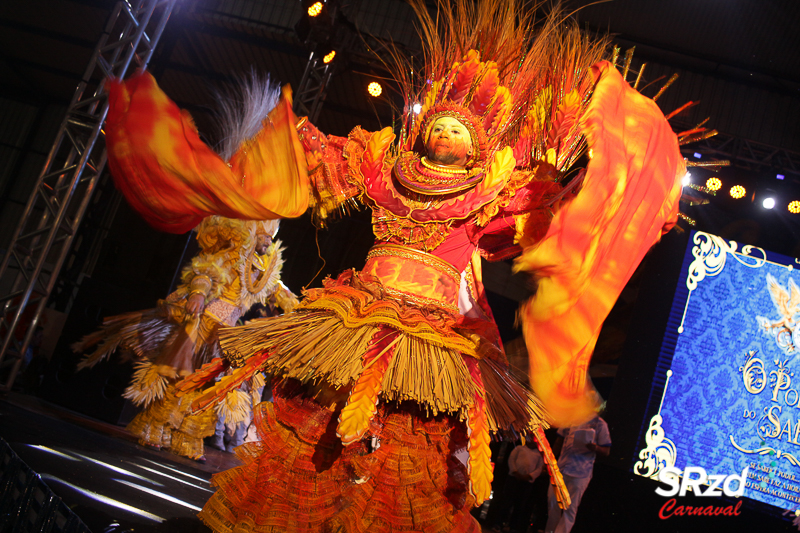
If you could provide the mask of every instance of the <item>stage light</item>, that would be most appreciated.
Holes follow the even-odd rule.
[[[213,493],[213,491],[204,487],[194,484],[190,482],[154,469],[129,461],[125,460],[126,463],[136,466],[136,467],[166,478],[176,481],[200,490]]]
[[[791,213],[796,214],[800,213],[800,201],[795,200],[791,202],[790,202],[788,206],[788,209]]]
[[[380,84],[376,82],[370,82],[367,89],[370,95],[374,97],[379,97],[382,93],[382,88]]]
[[[688,171],[683,177],[681,182],[683,186],[687,186],[691,184],[691,175]]]
[[[184,476],[204,483],[210,486],[209,480],[198,477],[183,471],[159,462],[144,458],[141,459],[145,461],[155,465],[166,469],[180,474]]]
[[[767,209],[771,209],[774,208],[775,204],[775,199],[772,197],[767,197],[763,199],[762,204],[763,208]]]
[[[81,459],[68,455],[53,449],[46,446],[40,445],[27,444],[27,446],[55,455],[67,460],[80,462]]]
[[[318,1],[317,1],[308,8],[308,15],[311,17],[315,17],[319,15],[322,10],[323,6],[322,2]]]
[[[730,190],[730,196],[735,199],[740,199],[744,197],[746,193],[746,189],[743,186],[739,185],[734,185]]]
[[[39,477],[46,481],[59,483],[71,488],[73,490],[96,501],[116,508],[125,511],[135,514],[159,523],[164,522],[166,519],[148,512],[95,492],[70,483],[64,480],[46,473],[42,473]]]
[[[323,63],[326,64],[330,63],[334,58],[336,54],[336,50],[332,50],[327,54],[323,57]]]
[[[422,105],[419,103],[414,103],[412,109],[414,114],[418,114],[420,113],[422,109]]]
[[[712,177],[706,181],[706,188],[712,191],[717,191],[721,188],[722,184],[722,182],[718,179],[720,178]]]
[[[779,180],[783,180],[785,179],[785,175],[781,174],[777,174],[776,177]]]
[[[162,486],[164,485],[151,479],[142,476],[133,472],[109,464],[80,453],[72,451],[72,454],[85,460],[119,473],[130,476],[137,479],[151,483],[158,486]]]
[[[692,155],[697,159],[701,159],[702,158],[702,154],[696,152]]]
[[[198,512],[202,511],[202,509],[192,504],[179,499],[167,494],[145,487],[136,484],[126,480],[120,479],[115,479],[113,480],[146,493],[187,508],[194,511]]]

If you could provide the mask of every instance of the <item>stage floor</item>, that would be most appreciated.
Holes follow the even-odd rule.
[[[64,409],[30,396],[12,394],[0,400],[0,436],[14,451],[94,533],[160,532],[181,533],[209,532],[195,515],[214,491],[209,482],[213,474],[240,464],[234,455],[207,448],[205,464],[138,445],[133,437],[121,427],[104,423]],[[743,532],[764,531],[799,531],[778,509],[768,513],[746,500],[740,517],[710,517],[686,516],[660,520],[658,513],[665,500],[654,493],[655,483],[599,462],[595,467],[592,482],[582,501],[573,533],[641,533],[705,533],[709,531]],[[681,498],[681,505],[698,505],[692,497]]]
[[[18,455],[81,519],[94,532],[122,532],[128,530],[139,532],[194,532],[209,531],[195,515],[213,492],[209,482],[211,475],[239,464],[235,455],[211,449],[206,450],[207,463],[203,464],[163,451],[159,451],[138,445],[135,438],[122,428],[87,418],[30,396],[12,394],[0,401],[0,435]]]

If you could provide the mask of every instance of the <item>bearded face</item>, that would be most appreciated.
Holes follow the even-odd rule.
[[[260,255],[265,254],[272,243],[272,237],[268,235],[259,233],[256,238],[255,252]]]
[[[450,165],[464,167],[472,153],[472,142],[468,128],[455,118],[444,116],[436,120],[430,130],[429,136],[426,143],[427,159],[432,162],[444,165]]]

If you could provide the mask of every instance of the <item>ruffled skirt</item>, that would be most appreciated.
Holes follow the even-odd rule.
[[[475,502],[467,490],[467,468],[454,454],[467,446],[468,438],[463,424],[449,416],[425,416],[410,405],[381,406],[370,427],[371,438],[345,447],[334,433],[344,398],[341,394],[318,394],[316,398],[294,380],[276,386],[273,403],[263,402],[255,410],[260,441],[246,444],[236,450],[244,465],[216,475],[212,482],[219,488],[199,516],[213,531],[233,533],[374,532],[478,533],[481,529],[469,512]]]

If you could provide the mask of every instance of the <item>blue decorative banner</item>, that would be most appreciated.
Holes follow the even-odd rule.
[[[683,470],[688,466],[702,467],[710,474],[728,475],[741,472],[750,466],[744,496],[786,509],[800,509],[800,286],[800,272],[796,271],[797,260],[701,232],[694,232],[688,248],[683,272],[673,304],[672,317],[665,335],[665,344],[675,349],[662,349],[662,358],[672,356],[658,413],[652,418],[634,472],[642,476],[657,478],[660,471],[671,465]]]

